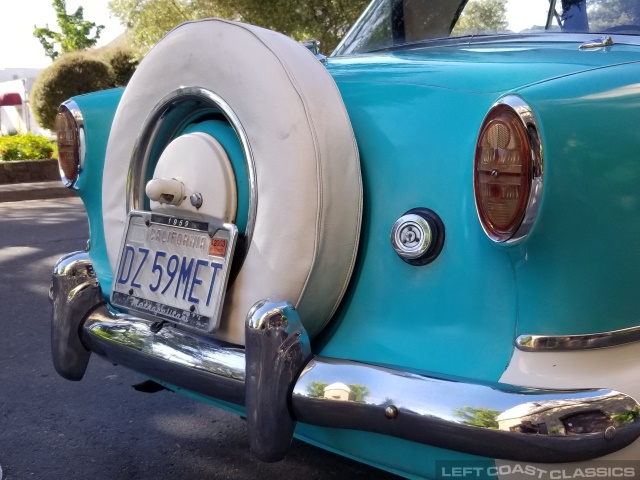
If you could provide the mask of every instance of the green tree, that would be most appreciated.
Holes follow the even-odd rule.
[[[506,29],[508,25],[506,14],[506,6],[507,0],[474,0],[468,2],[453,30],[452,35],[457,36],[475,34],[497,33]]]
[[[637,25],[640,21],[640,6],[636,0],[595,0],[588,3],[588,14],[590,31],[604,31],[611,27],[625,25]]]
[[[275,0],[268,2],[261,0],[223,0],[230,5],[236,5],[239,20],[281,32],[299,41],[303,41],[313,38],[321,42],[320,50],[324,53],[330,53],[355,21],[367,5],[370,0]],[[211,3],[212,0],[197,0],[206,3]]]
[[[323,398],[325,389],[329,384],[325,382],[316,381],[312,381],[307,387],[307,391],[311,397],[316,398]]]
[[[349,384],[348,386],[351,392],[349,400],[358,403],[365,403],[366,398],[369,396],[370,392],[369,388],[367,386],[359,384]]]
[[[66,0],[53,0],[52,5],[55,11],[60,32],[57,32],[50,29],[48,24],[44,27],[40,27],[34,26],[34,35],[41,43],[45,51],[46,56],[54,60],[62,53],[67,53],[88,48],[94,46],[97,42],[104,27],[84,19],[82,5],[72,14],[68,14],[66,10]],[[95,28],[95,33],[91,33]]]
[[[466,406],[455,409],[454,412],[455,416],[461,419],[462,423],[467,425],[493,429],[498,429],[498,423],[496,419],[500,412],[489,408],[481,407],[476,408],[474,407]]]
[[[315,38],[321,42],[321,51],[327,53],[333,49],[367,4],[369,0],[273,0],[266,2],[262,0],[110,0],[109,7],[112,12],[127,28],[133,43],[143,54],[156,43],[171,29],[181,23],[191,20],[210,17],[218,17],[241,21],[278,31],[299,41]]]
[[[190,0],[111,0],[108,5],[111,12],[120,19],[121,23],[126,27],[128,36],[133,45],[139,50],[140,55],[144,54],[154,45],[169,31],[176,26],[186,21],[202,18],[202,13]]]

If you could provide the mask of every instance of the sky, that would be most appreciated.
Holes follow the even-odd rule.
[[[48,24],[53,31],[58,28],[51,0],[0,0],[0,69],[11,68],[43,68],[51,64],[38,40],[33,35],[34,25],[42,27]],[[83,6],[85,19],[104,26],[98,46],[108,43],[124,31],[117,18],[111,18],[107,5],[109,0],[67,0],[67,13],[74,13],[78,6]],[[507,4],[507,12],[511,30],[516,31],[530,27],[534,18],[539,25],[541,17],[543,25],[546,18],[545,12],[548,6],[548,0],[510,0]]]
[[[42,68],[51,64],[50,59],[45,56],[43,47],[33,35],[34,26],[43,27],[48,23],[51,30],[59,30],[51,0],[0,0],[0,69],[11,68]],[[124,31],[117,18],[111,17],[107,5],[109,0],[67,0],[67,13],[73,13],[81,5],[84,9],[84,19],[106,26],[101,34],[98,46],[108,43]]]

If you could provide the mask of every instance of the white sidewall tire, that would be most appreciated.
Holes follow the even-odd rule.
[[[227,292],[218,338],[244,345],[244,325],[247,313],[256,302],[272,296],[283,298],[295,305],[310,336],[316,335],[330,319],[343,296],[353,269],[359,240],[362,208],[362,189],[358,152],[346,110],[334,81],[322,64],[304,47],[281,34],[253,26],[216,19],[208,19],[181,25],[168,34],[143,60],[125,90],[114,119],[106,152],[103,182],[103,213],[108,256],[112,272],[116,270],[116,264],[127,215],[127,172],[137,138],[147,117],[162,98],[182,87],[199,87],[213,92],[227,103],[242,124],[254,159],[257,205],[253,235],[242,268]]]

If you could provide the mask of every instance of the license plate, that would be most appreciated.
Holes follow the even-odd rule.
[[[112,304],[154,320],[163,320],[211,334],[218,328],[233,254],[237,237],[237,226],[221,222],[204,222],[147,212],[130,211],[112,287],[111,300]]]

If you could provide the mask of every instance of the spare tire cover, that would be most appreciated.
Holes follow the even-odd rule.
[[[250,245],[239,273],[227,290],[220,326],[215,336],[233,343],[244,344],[244,325],[248,311],[258,301],[271,297],[281,297],[295,305],[310,336],[317,334],[332,317],[345,291],[354,265],[361,226],[362,190],[358,152],[350,122],[339,92],[331,76],[309,50],[284,35],[254,26],[217,19],[209,19],[182,24],[163,38],[144,58],[125,90],[115,116],[106,151],[102,193],[105,234],[110,265],[114,273],[127,215],[127,172],[137,138],[146,118],[162,98],[182,87],[192,86],[207,89],[222,98],[234,112],[244,129],[254,161],[256,205],[255,223]]]

